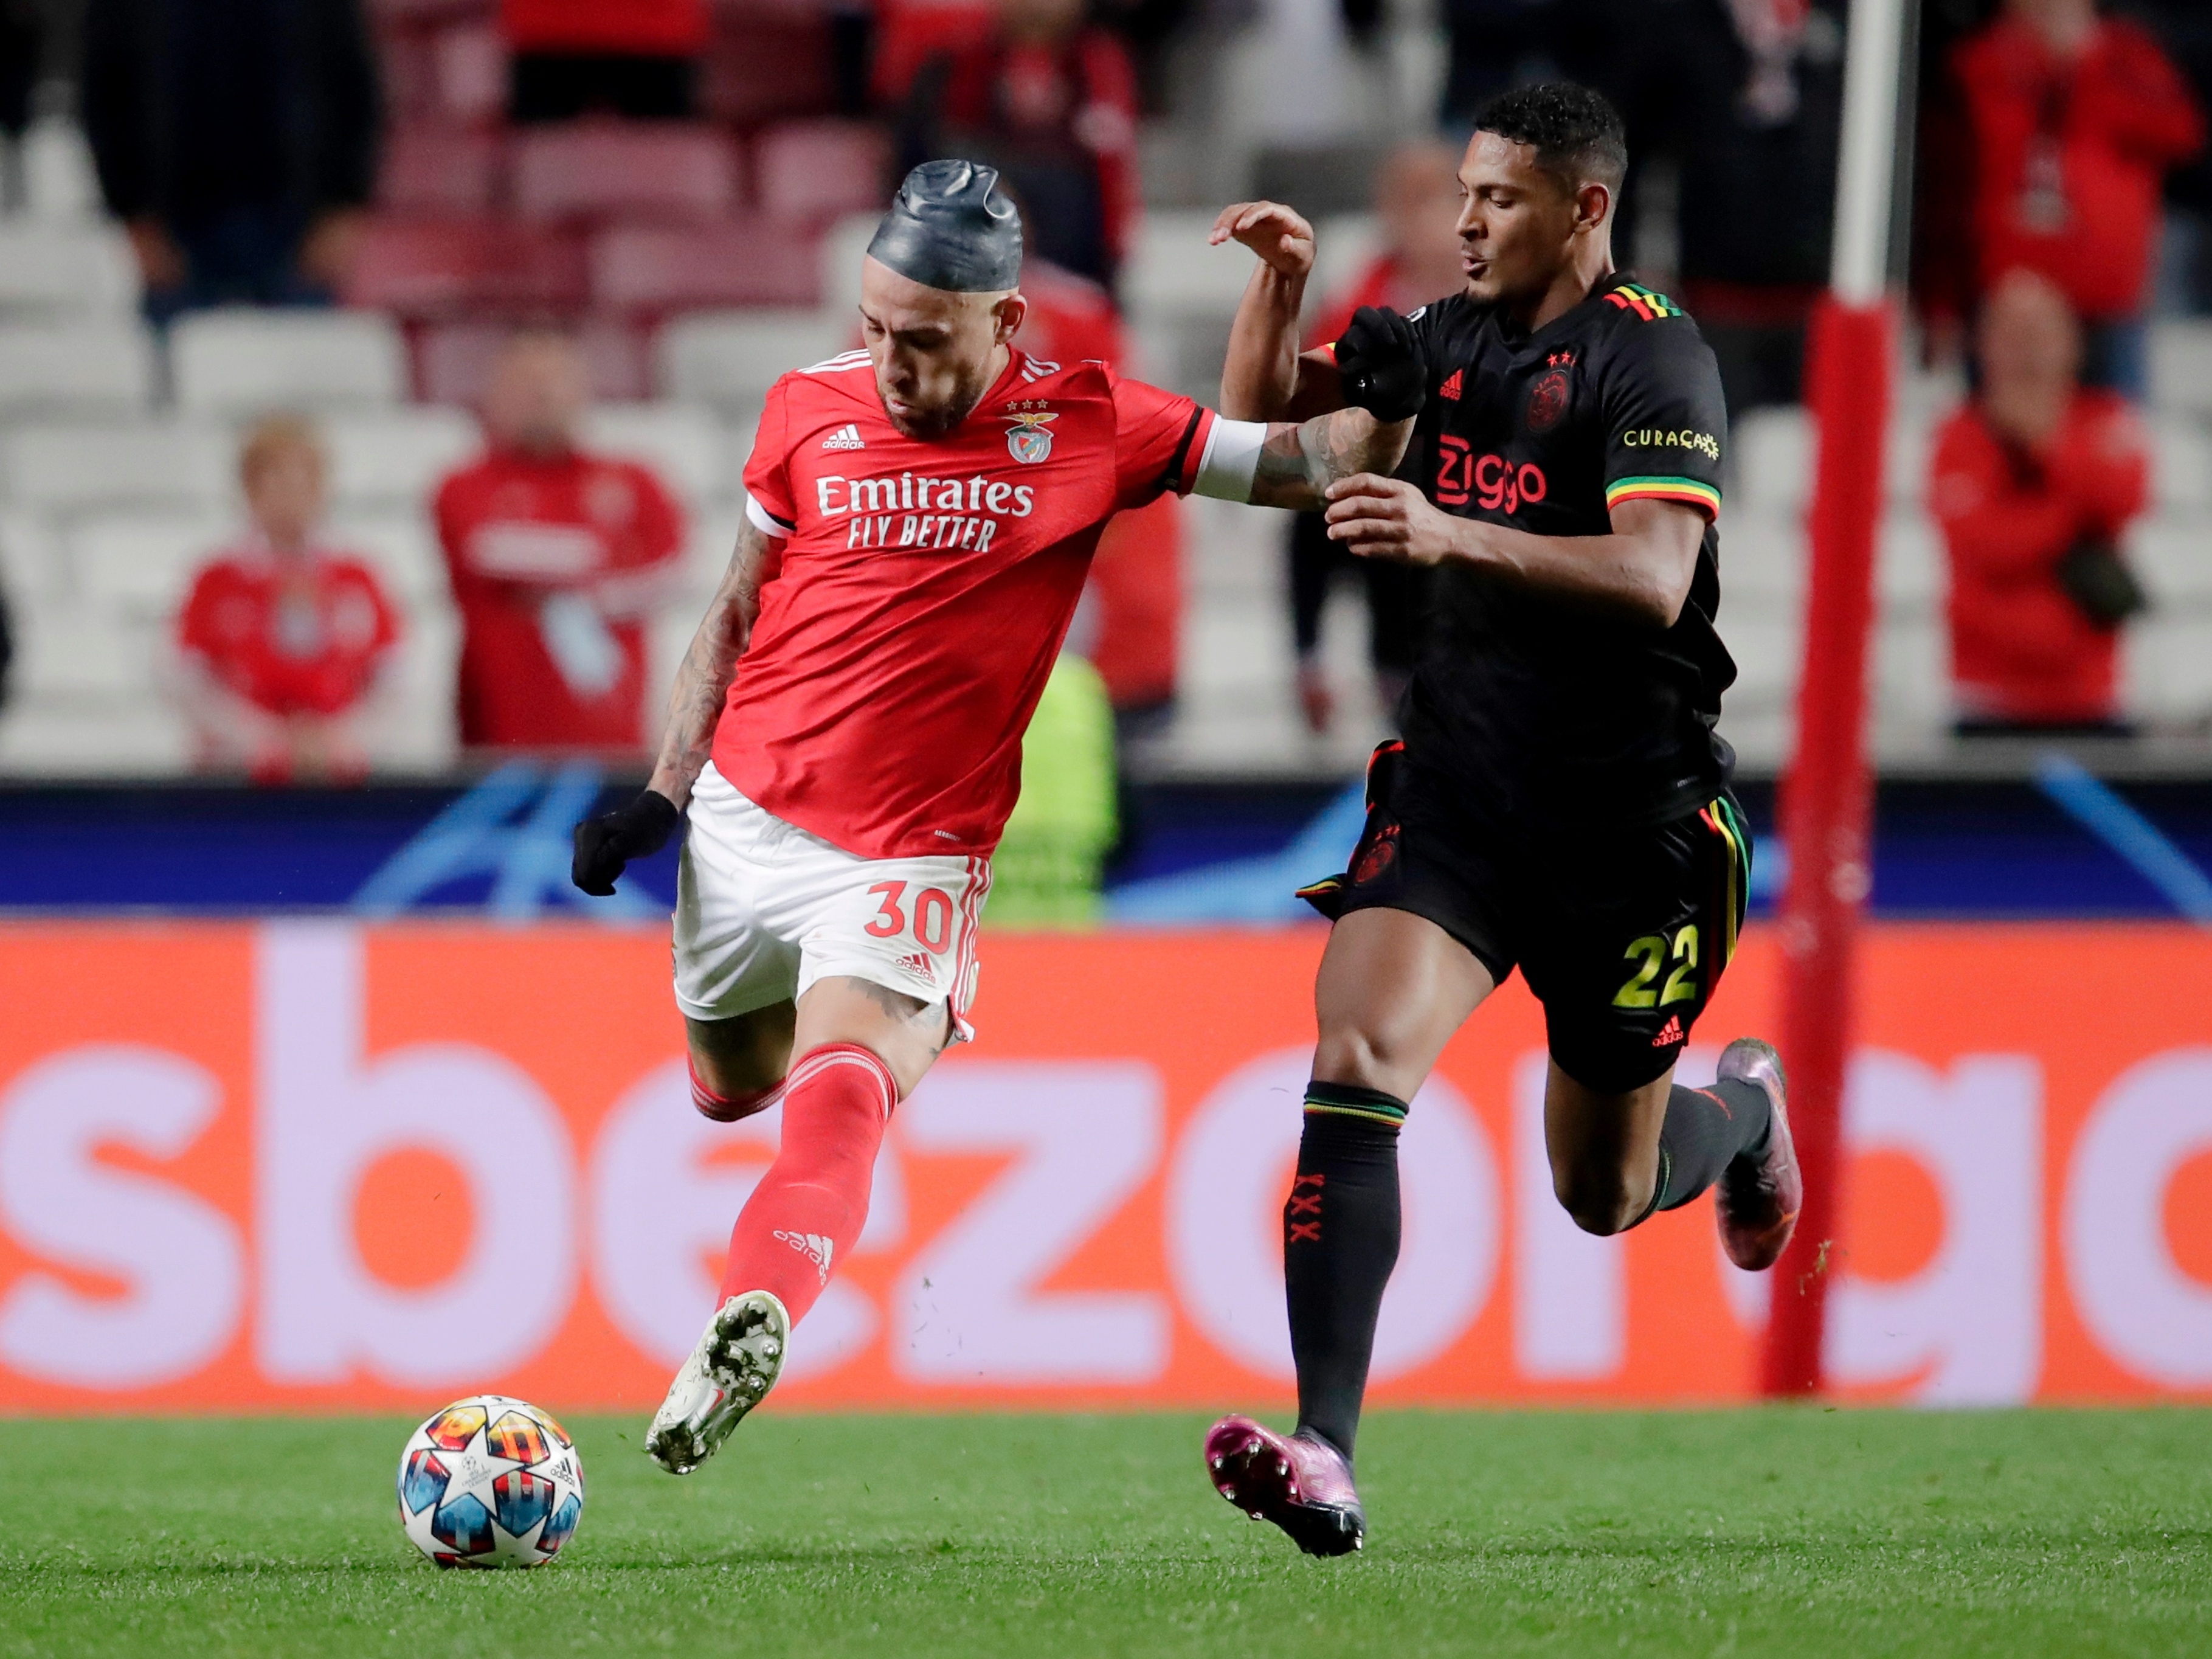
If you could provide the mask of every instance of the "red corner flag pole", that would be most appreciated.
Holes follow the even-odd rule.
[[[1808,396],[1820,440],[1809,530],[1811,564],[1795,750],[1780,805],[1790,864],[1782,932],[1784,956],[1782,1047],[1790,1075],[1792,1126],[1806,1179],[1806,1200],[1794,1240],[1775,1270],[1760,1383],[1765,1395],[1794,1397],[1820,1391],[1830,1252],[1840,1210],[1841,1114],[1854,1012],[1856,932],[1869,884],[1870,780],[1866,755],[1867,676],[1895,326],[1887,290],[1887,252],[1905,0],[1856,0],[1851,4],[1831,289],[1816,313],[1808,348]]]

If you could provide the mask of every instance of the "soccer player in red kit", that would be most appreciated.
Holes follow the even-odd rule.
[[[647,1450],[671,1473],[687,1473],[712,1454],[780,1375],[790,1336],[863,1230],[875,1157],[890,1113],[949,1043],[967,1038],[990,854],[1018,793],[1020,742],[1075,608],[1091,556],[1109,517],[1171,489],[1277,506],[1311,506],[1334,481],[1396,465],[1412,422],[1379,421],[1361,404],[1358,365],[1344,366],[1353,406],[1302,424],[1225,422],[1187,398],[1117,377],[1102,363],[1039,362],[1010,344],[1023,319],[1020,221],[988,167],[939,160],[912,172],[868,249],[860,302],[866,348],[785,376],[770,392],[747,473],[748,525],[679,674],[650,787],[631,805],[577,827],[574,878],[586,892],[608,893],[627,860],[659,849],[689,807],[674,929],[676,994],[686,1020],[696,1106],[725,1121],[783,1103],[781,1150],[736,1220],[718,1309],[651,1426]]]

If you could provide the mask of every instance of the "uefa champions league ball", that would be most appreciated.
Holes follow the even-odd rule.
[[[486,1394],[459,1399],[428,1419],[410,1435],[401,1459],[397,1482],[400,1516],[407,1537],[441,1567],[535,1566],[550,1561],[574,1533],[583,1507],[584,1488],[580,1456],[568,1434],[550,1414],[521,1400]]]

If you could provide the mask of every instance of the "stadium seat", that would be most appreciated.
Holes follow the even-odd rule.
[[[1875,631],[1874,641],[1875,742],[1881,754],[1899,758],[1925,753],[1943,740],[1953,716],[1948,672],[1947,633],[1938,619],[1922,617],[1902,620],[1886,620]]]
[[[1253,257],[1239,245],[1210,247],[1206,240],[1215,214],[1202,210],[1173,210],[1148,213],[1142,220],[1121,279],[1125,300],[1133,313],[1233,315],[1251,273]]]
[[[1948,588],[1948,559],[1941,532],[1931,519],[1916,511],[1893,511],[1881,524],[1877,550],[1877,599],[1884,625],[1899,619],[1922,618],[1940,613]]]
[[[66,538],[67,560],[77,596],[89,604],[112,607],[138,616],[171,616],[185,595],[191,575],[204,558],[241,534],[238,522],[219,516],[141,510],[88,516],[71,528]]]
[[[705,307],[757,305],[811,306],[818,299],[818,259],[812,236],[802,224],[753,220],[693,227],[616,226],[599,233],[590,248],[591,287],[595,302],[608,309],[650,313]]]
[[[57,225],[20,217],[0,221],[0,316],[62,317],[74,314],[126,315],[137,306],[140,288],[137,267],[121,231],[104,226]]]
[[[1748,610],[1772,609],[1795,614],[1802,605],[1806,553],[1802,517],[1730,503],[1724,507],[1719,542],[1723,626]]]
[[[229,433],[215,423],[169,421],[112,424],[31,424],[0,434],[0,498],[16,506],[62,515],[125,506],[167,506],[187,511],[212,512],[228,498],[234,460]]]
[[[171,363],[176,401],[185,410],[244,418],[271,409],[324,408],[393,404],[405,395],[405,350],[398,330],[388,318],[361,311],[261,310],[234,309],[191,314],[173,325],[171,339]]]
[[[670,396],[713,404],[725,410],[756,408],[781,374],[830,357],[852,342],[849,323],[817,310],[764,310],[702,313],[674,319],[661,330],[657,344],[659,384]]]
[[[2153,453],[2153,497],[2162,512],[2198,512],[2212,509],[2212,437],[2197,420],[2167,416],[2154,416],[2147,424]]]
[[[752,128],[771,121],[828,113],[836,102],[828,9],[798,0],[741,0],[713,7],[714,37],[702,67],[701,94],[703,111],[718,121]]]
[[[1795,615],[1773,610],[1748,614],[1730,608],[1724,598],[1721,632],[1738,669],[1738,679],[1724,696],[1723,732],[1735,717],[1759,710],[1768,714],[1787,709],[1793,697],[1802,660],[1802,632]]]
[[[475,423],[456,409],[408,407],[392,410],[341,415],[325,422],[323,430],[332,463],[332,495],[343,508],[383,507],[422,508],[445,475],[476,453],[482,443]]]
[[[2196,415],[2212,414],[2212,319],[2166,320],[2152,327],[2148,351],[2151,373],[2151,402],[2158,410]]]
[[[392,666],[393,682],[379,695],[379,717],[364,734],[373,766],[378,770],[434,774],[447,772],[458,757],[456,690],[459,644],[459,623],[449,603],[425,603],[410,609],[406,635]]]
[[[155,380],[154,351],[148,331],[134,321],[105,324],[0,323],[0,419],[25,415],[49,416],[65,412],[86,415],[129,416],[143,413],[150,403]]]
[[[2212,617],[2203,614],[2172,614],[2155,611],[2131,623],[2122,635],[2123,707],[2137,717],[2162,723],[2197,725],[2212,718]]]
[[[456,124],[475,125],[495,122],[505,114],[508,75],[507,51],[495,22],[487,19],[462,22],[440,30],[434,38],[431,51],[439,113]]]
[[[412,507],[343,512],[332,518],[325,540],[333,550],[362,558],[375,568],[391,596],[412,616],[426,607],[450,604],[448,575],[427,505]]]
[[[67,591],[66,561],[57,527],[50,516],[35,511],[12,508],[0,502],[0,589],[13,604],[37,603]]]
[[[647,464],[695,515],[708,503],[733,497],[741,487],[742,456],[733,456],[730,433],[702,406],[665,402],[600,405],[591,410],[585,422],[584,441],[592,449]]]
[[[881,214],[878,210],[843,216],[832,222],[823,234],[817,252],[821,305],[825,313],[857,329],[857,307],[864,254],[880,222]]]
[[[1768,408],[1753,410],[1734,422],[1730,443],[1732,459],[1724,485],[1725,505],[1783,518],[1802,514],[1808,498],[1813,454],[1811,422],[1801,407]]]
[[[2212,521],[2204,518],[2172,519],[2160,517],[2135,526],[2126,538],[2127,556],[2158,612],[2170,614],[2194,612],[2212,617]]]
[[[710,220],[726,216],[740,205],[737,161],[732,141],[719,129],[702,124],[586,122],[524,130],[512,140],[511,180],[514,210],[526,219],[544,222],[615,216]]]
[[[1348,294],[1380,251],[1380,229],[1375,218],[1367,213],[1332,216],[1316,223],[1316,262],[1307,290],[1310,296],[1329,298]],[[1248,252],[1245,270],[1247,281],[1254,260]]]
[[[495,322],[441,324],[422,331],[416,356],[420,395],[429,403],[471,407],[480,403],[501,347],[511,334],[510,327]],[[649,374],[644,343],[635,329],[618,319],[592,319],[575,334],[593,398],[633,401],[646,395]]]
[[[389,133],[379,175],[378,198],[381,210],[396,214],[467,218],[492,212],[499,191],[501,156],[498,138],[490,132],[439,126],[403,125]]]
[[[871,125],[835,120],[791,122],[765,130],[752,145],[753,195],[760,210],[772,217],[826,222],[845,214],[881,213],[889,204],[891,188],[890,146],[884,132]]]
[[[189,732],[173,700],[155,690],[119,696],[83,695],[54,698],[24,697],[11,704],[0,725],[0,772],[21,778],[180,776],[188,769],[191,750]]]
[[[350,304],[421,318],[455,317],[495,311],[564,310],[581,307],[588,292],[583,246],[579,239],[557,230],[486,219],[426,220],[379,218],[368,225],[344,296]]]
[[[63,602],[27,608],[16,622],[20,654],[11,676],[22,695],[33,698],[120,696],[152,690],[163,641],[149,619],[134,623],[118,617],[110,607]]]

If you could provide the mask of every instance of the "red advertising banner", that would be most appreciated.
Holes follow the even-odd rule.
[[[775,1145],[775,1118],[718,1127],[690,1109],[663,935],[585,927],[23,924],[0,932],[0,1410],[417,1408],[459,1391],[494,1388],[569,1407],[653,1406],[709,1310],[728,1226]],[[1318,929],[989,938],[975,1044],[946,1060],[893,1120],[866,1236],[797,1338],[781,1398],[820,1405],[1273,1405],[1290,1395],[1279,1226],[1310,1054]],[[2212,1395],[2212,941],[2179,926],[1970,926],[1872,928],[1844,1124],[1850,1175],[1831,1273],[1830,1374],[1846,1394],[1936,1403]],[[1580,1234],[1553,1203],[1541,1147],[1542,1020],[1516,981],[1476,1016],[1418,1101],[1404,1139],[1405,1242],[1374,1361],[1377,1398],[1405,1402],[1725,1401],[1747,1396],[1769,1285],[1725,1266],[1703,1203],[1610,1241]],[[1683,1076],[1706,1075],[1727,1036],[1773,1027],[1778,954],[1754,932],[1698,1032]]]

